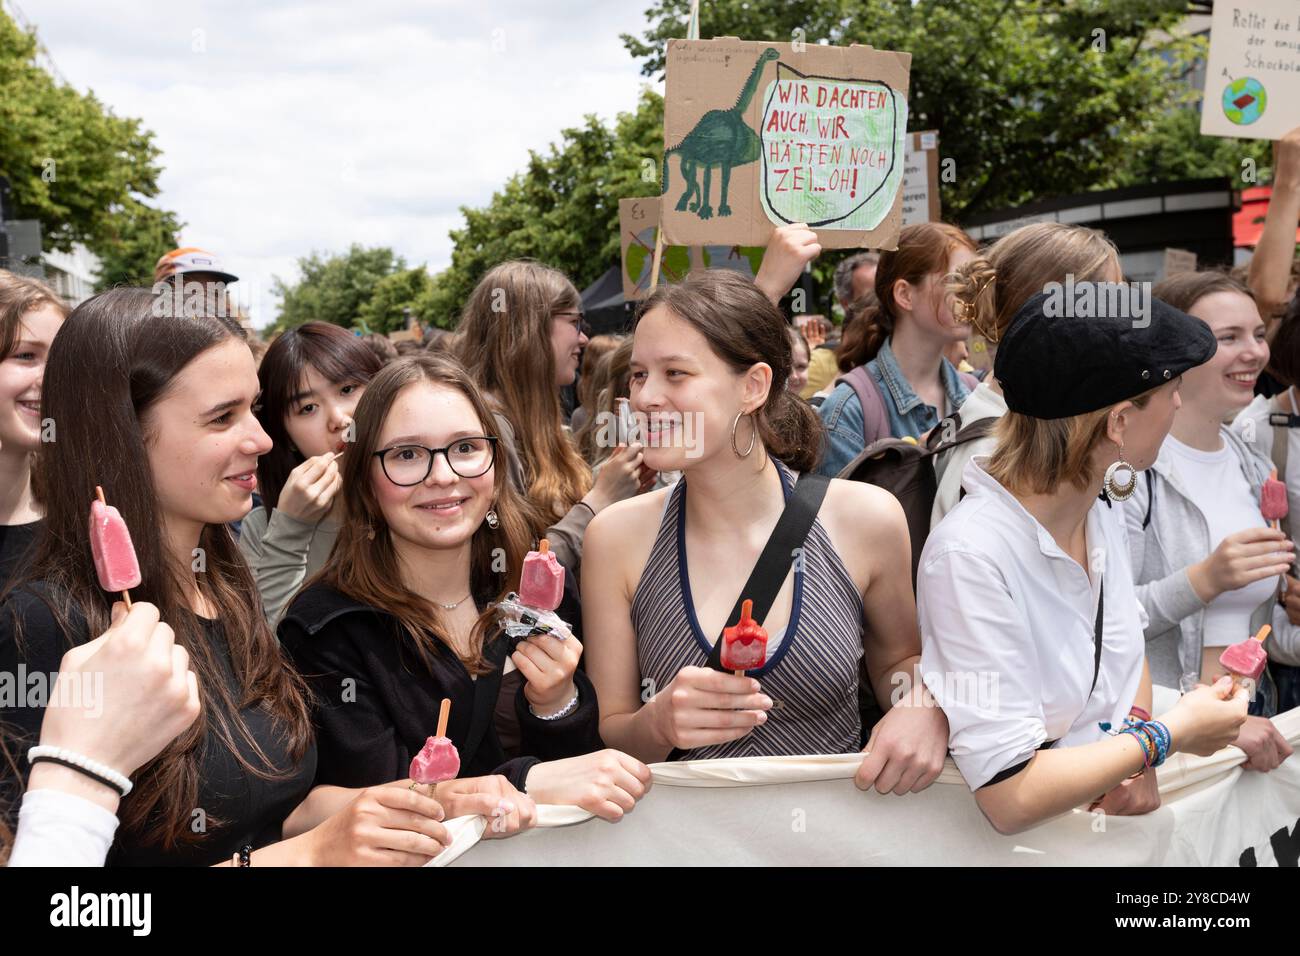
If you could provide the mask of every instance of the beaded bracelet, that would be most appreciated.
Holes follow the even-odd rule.
[[[569,702],[560,710],[550,715],[544,716],[536,713],[531,704],[528,705],[529,711],[533,716],[540,720],[547,721],[551,721],[560,719],[569,715],[576,709],[579,701],[579,692],[575,690],[575,693]]]
[[[30,748],[27,755],[29,766],[41,762],[51,762],[67,767],[93,779],[118,792],[120,797],[126,797],[132,790],[132,783],[127,777],[107,765],[66,748],[46,745],[39,745]]]
[[[1143,749],[1144,769],[1158,767],[1165,762],[1172,744],[1171,735],[1166,725],[1159,721],[1151,720],[1140,720],[1130,714],[1124,721],[1124,728],[1112,731],[1110,722],[1099,722],[1100,729],[1113,736],[1128,734],[1133,735]]]

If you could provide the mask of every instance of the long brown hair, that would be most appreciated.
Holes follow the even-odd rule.
[[[714,352],[739,374],[762,362],[772,367],[772,380],[765,404],[753,413],[752,420],[766,449],[791,468],[801,472],[813,470],[820,456],[824,432],[818,413],[785,387],[794,363],[785,318],[776,306],[748,279],[731,270],[710,269],[691,272],[682,284],[660,286],[641,303],[633,329],[650,310],[662,306],[703,335]]]
[[[964,248],[973,253],[977,251],[976,243],[958,227],[942,222],[927,222],[906,226],[901,230],[897,249],[882,253],[877,267],[874,284],[876,308],[864,314],[866,325],[855,354],[850,355],[842,348],[839,358],[841,366],[850,358],[858,366],[873,360],[883,344],[892,334],[902,311],[896,302],[894,289],[897,282],[903,280],[914,286],[919,285],[930,275],[947,273],[949,257],[957,248]],[[947,290],[940,284],[936,294],[941,296]]]
[[[538,506],[547,524],[559,519],[591,488],[590,470],[565,432],[551,339],[554,312],[580,308],[580,295],[562,272],[536,262],[517,260],[499,264],[485,275],[468,298],[457,331],[456,354],[478,387],[484,390],[513,427],[529,501]]]
[[[479,417],[485,436],[500,437],[493,414],[464,367],[446,354],[421,353],[396,360],[373,378],[357,406],[355,443],[343,460],[343,488],[346,516],[334,548],[322,570],[313,578],[355,600],[394,615],[425,663],[444,649],[453,651],[439,608],[403,585],[397,554],[372,485],[372,466],[384,423],[399,394],[410,385],[426,382],[454,389],[465,396]],[[503,599],[510,590],[517,590],[521,568],[532,541],[527,511],[508,477],[503,451],[498,448],[494,474],[494,508],[501,524],[494,531],[485,520],[472,535],[470,589],[480,603]],[[471,673],[483,674],[493,669],[483,658],[483,646],[495,633],[495,612],[488,607],[475,625],[471,654],[462,659]],[[499,548],[504,552],[505,571],[499,570]]]
[[[232,318],[173,315],[170,308],[155,308],[155,296],[144,289],[118,288],[82,303],[64,323],[50,351],[42,396],[42,418],[57,422],[57,440],[41,444],[33,476],[33,492],[46,513],[34,560],[16,584],[34,585],[66,636],[75,633],[74,619],[84,619],[86,637],[99,635],[109,627],[112,597],[101,590],[92,558],[87,513],[99,484],[130,529],[143,581],[131,594],[156,605],[188,654],[200,688],[201,710],[196,722],[136,774],[136,786],[118,811],[123,827],[143,843],[171,847],[203,840],[189,827],[207,747],[216,746],[232,753],[247,772],[269,780],[290,769],[273,767],[239,712],[256,704],[272,717],[294,760],[301,759],[312,739],[304,685],[294,670],[287,665],[255,599],[255,583],[226,524],[204,526],[198,543],[206,558],[205,574],[180,565],[167,547],[148,452],[150,411],[165,399],[172,382],[200,353],[245,333]],[[194,586],[211,605],[221,609],[226,644],[239,692],[232,695],[223,676],[222,649],[211,645],[187,597]],[[256,764],[246,761],[235,741],[240,739],[257,758]],[[14,622],[21,647],[22,621]]]
[[[365,385],[384,366],[378,355],[359,338],[341,327],[326,322],[312,321],[286,331],[276,338],[264,355],[258,372],[262,395],[256,413],[258,420],[273,442],[272,450],[259,459],[257,473],[258,486],[267,514],[278,504],[278,498],[289,475],[305,458],[292,444],[284,421],[291,412],[293,395],[303,391],[307,365],[311,365],[334,385]]]

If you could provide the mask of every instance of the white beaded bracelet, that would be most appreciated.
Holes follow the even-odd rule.
[[[559,711],[553,714],[545,716],[537,714],[530,702],[529,707],[530,713],[539,720],[548,721],[556,720],[567,716],[573,712],[577,707],[579,699],[579,692],[575,690],[575,693],[571,700]]]
[[[29,749],[27,757],[29,765],[45,760],[84,771],[94,778],[118,791],[122,798],[132,791],[132,784],[128,777],[102,763],[66,748],[44,745],[38,745]]]

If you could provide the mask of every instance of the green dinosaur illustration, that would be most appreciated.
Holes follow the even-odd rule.
[[[767,62],[778,59],[780,54],[776,49],[769,47],[759,56],[734,106],[729,109],[708,111],[678,145],[665,149],[661,194],[668,192],[668,163],[670,154],[677,153],[680,157],[681,172],[686,182],[686,190],[675,206],[678,212],[689,208],[704,221],[713,217],[713,209],[709,204],[712,168],[719,167],[721,179],[720,200],[717,212],[719,216],[729,216],[732,211],[727,202],[730,175],[733,168],[756,161],[760,155],[760,140],[756,132],[745,123],[743,116],[755,94],[760,76]],[[704,174],[702,192],[695,175],[701,166]]]

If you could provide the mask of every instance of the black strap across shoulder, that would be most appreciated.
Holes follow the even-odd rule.
[[[830,478],[814,473],[802,473],[798,479],[782,513],[728,617],[725,627],[735,626],[740,620],[744,600],[753,600],[752,618],[761,623],[770,611],[794,559],[796,550],[802,547],[816,518],[827,491]],[[722,672],[721,653],[723,643],[720,634],[707,659],[706,666]],[[681,760],[684,751],[675,748],[666,759]]]
[[[1088,697],[1085,701],[1085,707],[1096,685],[1099,675],[1100,661],[1102,650],[1102,639],[1104,608],[1104,578],[1099,587],[1099,597],[1097,613],[1094,628],[1094,673]],[[1029,762],[1028,759],[1003,770],[996,774],[988,781],[981,785],[980,789],[999,783],[1015,775],[1025,768]],[[1041,750],[1051,749],[1060,740],[1058,738],[1046,741],[1036,749]]]

